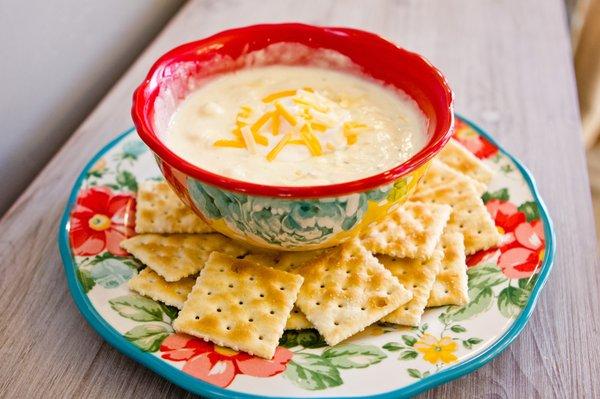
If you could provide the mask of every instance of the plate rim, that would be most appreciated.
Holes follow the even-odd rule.
[[[216,386],[191,376],[171,366],[152,354],[142,351],[129,342],[98,313],[79,285],[75,273],[76,267],[69,243],[68,236],[70,214],[88,171],[97,161],[136,128],[132,127],[126,130],[111,140],[88,161],[74,183],[70,193],[58,227],[58,246],[66,276],[68,289],[77,307],[88,323],[103,339],[120,352],[129,357],[180,387],[195,394],[208,396],[212,398],[229,398],[233,396],[248,399],[260,398],[264,396],[237,391]],[[350,399],[354,398],[385,399],[404,397],[409,397],[464,376],[483,366],[502,353],[520,334],[529,321],[543,287],[546,283],[553,265],[556,250],[555,245],[556,238],[552,220],[549,215],[547,208],[539,193],[538,187],[532,174],[518,159],[508,152],[489,134],[474,122],[455,112],[456,117],[466,123],[495,146],[514,163],[526,182],[538,207],[540,217],[544,222],[544,231],[546,243],[545,257],[537,280],[526,305],[510,327],[496,341],[476,355],[465,361],[449,367],[409,385],[390,391],[367,396],[320,396],[313,399]],[[293,397],[267,396],[269,398],[289,399]]]

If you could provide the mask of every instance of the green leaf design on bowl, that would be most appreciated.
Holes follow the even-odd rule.
[[[336,233],[352,229],[361,219],[367,208],[367,201],[371,198],[385,198],[385,190],[372,190],[367,193],[358,193],[341,197],[322,199],[305,199],[293,200],[252,196],[225,191],[190,179],[188,184],[192,197],[201,211],[211,219],[224,219],[229,227],[243,234],[263,240],[267,243],[290,247],[307,244],[318,244]]]

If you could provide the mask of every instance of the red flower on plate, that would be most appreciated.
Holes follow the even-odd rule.
[[[508,278],[517,279],[529,277],[536,271],[544,255],[545,242],[542,222],[538,220],[527,222],[525,213],[518,210],[517,206],[510,202],[496,199],[487,202],[486,207],[494,220],[498,230],[502,236],[499,247],[479,252],[469,257],[467,263],[469,268],[498,255],[498,266]]]
[[[460,142],[464,146],[476,156],[481,159],[489,158],[498,152],[498,148],[478,133],[467,124],[461,120],[457,118],[455,124],[454,138]]]
[[[95,187],[83,191],[78,198],[70,219],[70,239],[75,255],[82,256],[93,256],[105,250],[115,255],[124,256],[128,254],[118,246],[122,240],[134,235],[135,213],[135,197],[125,194],[113,194],[109,188],[101,187]]]
[[[185,361],[183,371],[195,377],[218,386],[225,387],[229,386],[237,374],[241,374],[259,377],[268,377],[284,372],[294,353],[282,347],[277,347],[273,359],[269,360],[253,356],[243,352],[238,352],[228,348],[219,346],[185,334],[176,333],[171,335],[164,340],[160,347],[163,359],[174,361]]]

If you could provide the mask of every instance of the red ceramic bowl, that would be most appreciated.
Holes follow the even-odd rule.
[[[132,117],[139,135],[155,154],[163,175],[183,200],[216,229],[230,236],[261,246],[282,249],[308,249],[334,245],[354,235],[367,225],[385,216],[393,206],[405,200],[426,168],[428,161],[437,154],[450,138],[453,124],[452,93],[443,75],[424,58],[401,48],[374,34],[350,28],[320,27],[293,23],[257,25],[225,31],[208,38],[179,46],[159,58],[133,96]],[[178,103],[204,78],[242,68],[244,64],[238,61],[247,54],[280,42],[299,43],[314,49],[332,49],[348,57],[367,75],[403,90],[415,100],[429,121],[429,140],[426,146],[407,161],[379,174],[350,182],[317,186],[271,186],[241,181],[212,173],[187,162],[164,145],[159,136],[163,132]],[[239,203],[239,207],[270,209],[275,206],[289,210],[289,215],[299,217],[310,208],[317,211],[305,217],[318,220],[319,204],[338,200],[342,214],[346,211],[343,200],[352,195],[359,195],[363,209],[350,220],[340,220],[340,229],[318,226],[320,234],[302,222],[303,227],[290,227],[288,219],[254,221],[254,226],[241,225],[239,220],[257,215],[236,215],[226,204]],[[367,211],[369,201],[374,203],[375,213]],[[264,232],[265,225],[273,226],[273,231]],[[338,211],[329,209],[322,211],[329,215]]]

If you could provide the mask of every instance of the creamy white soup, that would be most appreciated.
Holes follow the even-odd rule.
[[[402,163],[424,147],[427,141],[427,120],[415,101],[403,92],[354,74],[310,66],[291,66],[278,65],[244,69],[212,78],[188,95],[177,108],[169,123],[164,139],[169,148],[187,161],[213,173],[244,181],[269,185],[300,186],[339,183],[360,179],[388,170]]]

